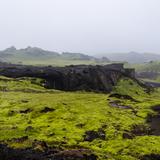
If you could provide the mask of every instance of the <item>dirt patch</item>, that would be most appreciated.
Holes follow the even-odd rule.
[[[152,106],[152,109],[158,114],[154,115],[148,115],[147,119],[147,123],[149,124],[152,131],[152,135],[160,136],[160,105],[155,105],[157,106]]]
[[[11,142],[21,143],[28,140],[28,136],[24,136],[19,138],[14,138],[10,140],[7,140]]]
[[[28,132],[33,130],[34,128],[31,126],[27,126],[25,130],[25,132]]]
[[[47,147],[45,151],[44,152],[39,150],[39,151],[32,149],[34,148],[20,149],[15,149],[7,147],[7,145],[0,144],[0,159],[2,160],[95,160],[98,158],[92,152],[92,151],[86,149],[82,149],[68,150],[63,151],[53,148],[49,148],[48,146],[44,146]],[[37,146],[39,143],[35,145]],[[3,159],[2,158],[3,156]]]
[[[26,114],[32,112],[32,109],[28,109],[30,108],[24,110],[18,111],[22,114]]]
[[[22,103],[28,103],[30,101],[26,100],[21,100]]]
[[[51,112],[56,110],[54,108],[46,107],[44,109],[39,112],[44,113],[46,113]]]
[[[140,159],[143,160],[160,160],[160,155],[158,154],[151,154],[149,155],[145,155]]]
[[[151,135],[152,131],[151,128],[142,124],[138,125],[133,125],[131,131],[125,131],[122,136],[123,136],[124,139],[132,139],[136,137],[137,136]]]
[[[12,116],[16,114],[16,112],[12,110],[8,112],[8,116]]]
[[[116,101],[110,101],[109,104],[110,106],[122,109],[132,109],[132,110],[134,109],[130,106],[122,105],[121,106],[120,101],[114,100]]]
[[[86,131],[84,137],[84,141],[89,141],[90,142],[94,140],[95,139],[99,139],[97,138],[104,140],[105,140],[106,137],[105,132],[103,129],[99,129],[98,131]]]
[[[76,125],[76,127],[81,128],[82,128],[86,125],[84,124],[80,123]]]
[[[157,112],[160,113],[160,104],[154,106],[152,106],[152,109]]]
[[[114,97],[120,99],[124,99],[129,100],[135,102],[140,102],[136,100],[135,99],[128,95],[124,95],[116,93],[112,94],[111,93],[109,97]]]
[[[151,134],[151,130],[150,127],[146,126],[142,124],[143,125],[134,125],[132,128],[132,129],[131,133],[136,136],[140,136],[149,135]]]
[[[122,106],[121,101],[117,100],[110,100],[109,103],[110,106],[113,107],[121,109],[129,109],[133,111],[131,112],[137,116],[137,110],[132,107],[132,106],[127,105],[123,105]]]
[[[151,127],[152,133],[153,135],[160,136],[160,115],[155,115],[157,116],[153,116],[151,122],[149,123]]]
[[[46,142],[44,141],[33,140],[35,141],[32,143],[32,146],[34,150],[43,152],[47,151],[49,147],[48,146]]]
[[[83,149],[79,150],[73,150],[63,151],[58,153],[54,155],[54,159],[59,160],[96,160],[97,158],[96,156],[92,154],[89,150]]]
[[[152,106],[152,109],[158,114],[153,115],[149,114],[146,120],[147,125],[136,125],[132,126],[132,127],[131,131],[125,131],[122,136],[123,136],[124,139],[131,139],[137,136],[151,135],[160,136],[160,105],[155,105],[157,106]]]

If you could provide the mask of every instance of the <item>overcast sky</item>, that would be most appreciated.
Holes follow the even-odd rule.
[[[50,50],[59,51],[81,52],[93,54],[98,53],[121,52],[137,51],[138,52],[153,52],[160,53],[160,0],[0,0],[0,50],[13,45],[18,48],[23,48],[29,46],[35,46]]]

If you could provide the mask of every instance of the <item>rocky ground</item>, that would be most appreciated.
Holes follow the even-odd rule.
[[[148,89],[140,85],[133,79],[125,77],[122,77],[113,88],[112,92],[108,93],[99,93],[82,91],[74,92],[66,92],[58,90],[44,88],[42,79],[32,78],[14,78],[0,77],[0,160],[72,160],[70,159],[78,160],[107,160],[129,160],[158,160],[160,156],[160,130],[159,126],[160,116],[160,90],[158,89],[150,90],[148,93]]]

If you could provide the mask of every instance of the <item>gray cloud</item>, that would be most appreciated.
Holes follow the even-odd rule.
[[[0,0],[0,39],[1,37],[0,49],[3,49],[9,46],[14,45],[19,48],[25,47],[29,45],[39,47],[50,50],[60,51],[83,52],[90,53],[90,54],[110,52],[126,52],[130,51],[149,52],[155,52],[160,53],[160,12],[159,8],[160,4],[160,0]]]

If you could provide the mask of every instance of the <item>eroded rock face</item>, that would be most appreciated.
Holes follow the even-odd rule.
[[[67,91],[83,90],[92,91],[110,92],[119,79],[124,76],[126,77],[130,77],[134,78],[134,69],[125,69],[123,68],[123,64],[113,64],[102,66],[80,65],[76,66],[56,67],[50,67],[52,66],[45,67],[41,67],[27,66],[21,65],[5,64],[1,63],[0,66],[0,71],[1,69],[0,75],[2,75],[15,78],[24,77],[35,77],[45,79],[45,86],[46,88],[57,89]]]
[[[160,155],[158,154],[151,154],[149,155],[145,155],[140,159],[143,160],[160,160]]]
[[[147,121],[150,126],[152,132],[151,135],[160,136],[160,104],[159,104],[155,106],[152,106],[152,108],[155,112],[157,114],[153,115],[148,115],[147,120]]]
[[[96,160],[97,158],[90,150],[84,149],[79,149],[71,150],[61,151],[57,149],[47,148],[49,147],[44,144],[46,143],[39,142],[38,144],[38,141],[35,145],[39,147],[40,146],[44,147],[41,149],[45,148],[45,150],[35,150],[30,148],[26,149],[14,149],[10,148],[5,145],[0,144],[0,159],[3,160]]]
[[[94,154],[90,153],[91,152],[85,149],[80,149],[78,150],[73,150],[63,151],[56,154],[55,154],[53,159],[58,160],[96,160],[97,158]]]

